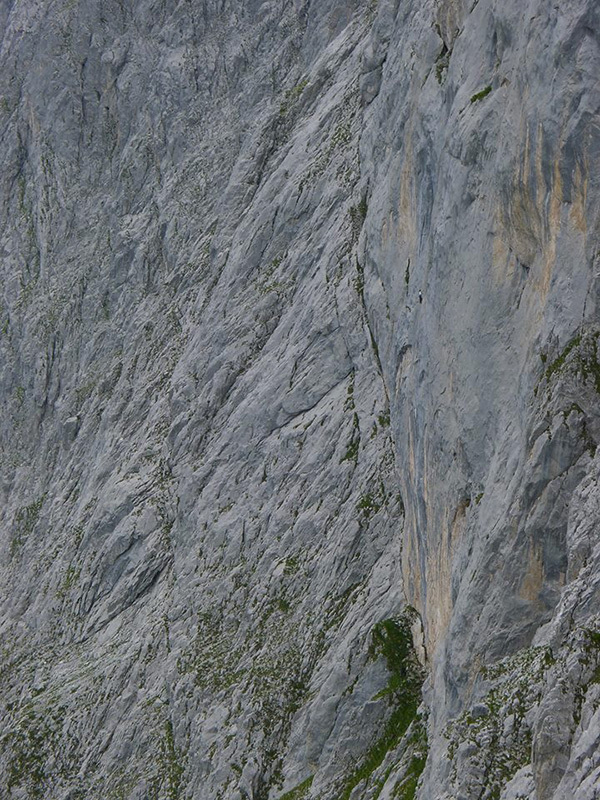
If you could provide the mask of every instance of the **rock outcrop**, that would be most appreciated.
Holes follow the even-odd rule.
[[[550,5],[542,0],[251,0],[0,0],[0,452],[2,456],[0,522],[0,796],[52,800],[551,800],[600,798],[600,402],[600,182],[600,6],[593,0]]]

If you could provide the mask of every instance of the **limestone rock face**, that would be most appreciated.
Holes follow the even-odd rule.
[[[600,7],[595,0],[319,0],[0,0],[0,747],[0,796],[49,800],[551,800],[600,798],[600,353],[600,82]]]

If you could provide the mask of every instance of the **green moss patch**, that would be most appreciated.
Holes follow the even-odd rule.
[[[311,776],[291,790],[280,796],[279,800],[304,800],[308,794],[314,780],[314,776]]]
[[[471,96],[470,101],[472,104],[482,100],[486,97],[491,93],[492,89],[491,85],[485,86],[485,88]]]
[[[339,800],[348,800],[356,786],[363,781],[368,780],[381,765],[387,754],[398,746],[410,725],[416,717],[421,700],[421,689],[424,675],[415,653],[412,639],[411,626],[416,616],[415,610],[408,607],[400,617],[383,620],[375,625],[372,631],[369,659],[381,658],[385,660],[389,676],[388,684],[376,697],[381,698],[385,697],[389,704],[389,714],[383,726],[383,732],[369,749],[357,767],[346,780],[339,796]],[[415,763],[413,772],[416,774],[422,767]]]

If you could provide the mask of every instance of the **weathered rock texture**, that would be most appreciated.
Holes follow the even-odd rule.
[[[393,800],[592,800],[600,798],[600,452],[600,205],[600,8],[595,0],[319,0],[0,0],[0,332],[0,531],[0,796],[65,800]]]

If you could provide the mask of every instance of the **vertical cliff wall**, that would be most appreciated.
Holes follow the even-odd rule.
[[[600,366],[598,355],[600,17],[593,0],[552,7],[541,1],[396,0],[308,2],[25,0],[0,3],[0,270],[0,445],[2,457],[0,523],[0,787],[8,798],[299,800],[597,798],[600,790],[600,571],[598,465]]]

